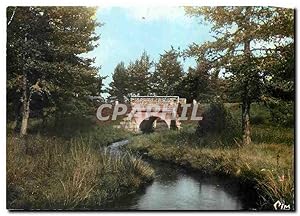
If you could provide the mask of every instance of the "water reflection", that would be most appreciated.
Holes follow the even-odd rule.
[[[153,183],[140,192],[126,196],[105,206],[104,209],[123,210],[129,209],[134,210],[239,210],[247,208],[242,201],[243,194],[240,193],[239,185],[231,180],[226,178],[208,177],[200,177],[199,175],[187,173],[184,170],[177,167],[170,167],[169,165],[159,164],[153,164],[156,171],[156,177]]]

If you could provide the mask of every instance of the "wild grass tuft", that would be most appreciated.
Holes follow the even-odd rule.
[[[267,208],[271,206],[278,201],[287,205],[290,205],[293,209],[294,203],[294,179],[293,175],[289,169],[284,172],[280,172],[272,170],[265,170],[265,178],[263,179],[258,179],[258,186],[262,205],[265,205]]]

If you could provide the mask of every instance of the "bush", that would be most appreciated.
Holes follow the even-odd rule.
[[[234,140],[240,137],[239,125],[238,120],[234,118],[230,112],[224,107],[223,103],[216,102],[211,104],[209,108],[203,113],[203,120],[199,121],[196,133],[202,140],[202,144],[207,145],[211,145],[214,143],[218,145],[226,145],[224,146],[235,144]]]
[[[80,134],[89,132],[91,130],[95,127],[95,117],[93,116],[84,116],[74,115],[72,116],[66,116],[59,118],[48,118],[47,121],[42,121],[42,119],[32,118],[29,121],[29,127],[28,129],[30,134],[34,134],[38,133],[43,134],[49,136],[56,136],[69,139]]]
[[[250,119],[251,124],[257,125],[262,124],[266,123],[265,122],[265,120],[263,116],[259,115],[253,115],[255,116],[251,116]]]
[[[277,101],[275,102],[271,102],[268,104],[271,115],[272,122],[278,125],[283,126],[290,127],[294,127],[294,102],[287,102],[281,101]]]

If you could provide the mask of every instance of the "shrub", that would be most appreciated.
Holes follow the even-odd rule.
[[[269,102],[268,105],[271,116],[272,122],[278,125],[289,127],[293,127],[294,125],[294,102],[287,102],[281,101],[278,101],[274,102]]]
[[[232,115],[224,106],[223,103],[217,102],[211,104],[209,108],[203,113],[203,120],[199,121],[196,133],[202,140],[201,145],[211,145],[213,144],[225,146],[234,144],[236,139],[240,137],[239,124],[237,120]]]
[[[266,123],[265,122],[265,120],[263,116],[259,115],[253,115],[255,116],[251,116],[250,119],[251,124],[257,125],[262,124]]]

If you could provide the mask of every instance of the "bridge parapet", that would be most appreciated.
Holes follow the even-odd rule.
[[[176,106],[180,103],[185,103],[185,99],[183,98],[179,98],[179,96],[132,96],[130,100],[130,103],[132,107],[138,106],[144,108],[142,107],[153,106],[153,105],[166,108],[171,108],[178,107]]]
[[[179,98],[179,103],[182,104],[186,104],[186,98]]]

